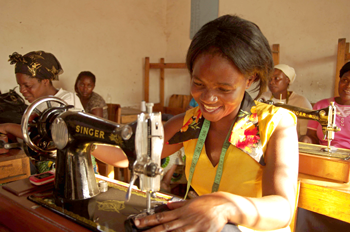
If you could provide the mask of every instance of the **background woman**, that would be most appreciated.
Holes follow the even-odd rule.
[[[336,120],[336,126],[340,128],[341,130],[335,133],[331,145],[332,146],[340,148],[350,149],[350,61],[344,65],[340,71],[340,78],[338,88],[339,97],[333,97],[319,101],[314,105],[313,109],[318,110],[329,106],[330,102],[334,102],[337,111]],[[318,231],[326,232],[337,231],[350,231],[350,224],[342,221],[319,214],[300,208],[298,210],[298,215],[296,231],[311,231],[309,232]],[[320,123],[314,120],[310,120],[307,127],[307,133],[299,139],[302,142],[325,145],[326,147],[328,144],[327,140],[323,140],[324,136]]]
[[[83,107],[78,97],[73,93],[62,89],[57,89],[52,85],[52,80],[58,80],[58,76],[64,72],[59,62],[53,54],[42,51],[34,51],[28,53],[23,56],[15,52],[11,55],[9,60],[11,64],[15,64],[15,69],[16,79],[21,93],[26,100],[31,103],[38,98],[51,95],[59,98],[65,101],[69,105],[73,105],[78,110],[82,110]],[[5,123],[0,125],[0,133],[14,136],[18,138],[23,139],[21,128],[21,124]],[[42,172],[49,169],[43,167],[38,171]],[[40,108],[43,105],[39,105]]]
[[[88,113],[94,114],[94,115],[108,119],[108,108],[103,98],[98,94],[94,92],[93,91],[95,87],[96,82],[96,78],[94,74],[88,71],[82,71],[78,76],[76,80],[75,86],[75,90],[78,95],[85,110]]]
[[[191,94],[199,106],[172,118],[165,125],[165,143],[162,157],[165,157],[184,147],[186,158],[186,176],[190,185],[200,196],[187,201],[167,203],[171,211],[159,213],[135,220],[136,227],[155,226],[151,231],[221,231],[226,223],[237,224],[242,231],[247,228],[258,230],[273,230],[282,228],[287,231],[295,206],[295,198],[298,169],[298,151],[295,115],[289,111],[259,102],[255,102],[246,92],[253,82],[258,82],[259,91],[263,89],[273,68],[273,63],[269,43],[255,24],[235,16],[225,15],[205,25],[197,32],[192,41],[187,54],[187,66],[191,76]]]
[[[319,101],[314,105],[313,109],[318,110],[329,106],[330,102],[334,102],[337,111],[336,120],[336,126],[342,129],[334,134],[334,138],[330,145],[341,148],[350,149],[350,61],[344,65],[340,71],[340,77],[338,89],[339,97],[333,97]],[[327,140],[323,140],[324,136],[322,129],[322,127],[318,121],[310,120],[307,127],[307,134],[300,139],[301,142],[305,142],[309,143],[325,145],[327,146]]]
[[[295,106],[307,109],[312,109],[310,102],[303,96],[299,94],[294,91],[288,91],[289,86],[294,82],[296,78],[296,74],[294,68],[291,67],[285,64],[279,64],[274,67],[274,71],[272,77],[270,78],[268,83],[269,91],[262,94],[260,98],[266,100],[270,100],[276,103],[281,102],[286,104]],[[297,119],[297,128],[298,136],[306,134],[308,120],[302,119]]]

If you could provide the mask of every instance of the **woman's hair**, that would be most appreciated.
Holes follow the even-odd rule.
[[[9,56],[9,60],[10,64],[15,64],[15,73],[20,73],[28,75],[34,78],[37,78],[39,82],[44,79],[49,79],[50,81],[54,80],[58,80],[58,76],[64,72],[58,60],[53,54],[42,51],[32,51],[22,56],[16,52]]]
[[[88,71],[83,71],[81,72],[80,72],[76,80],[75,85],[75,92],[78,92],[78,88],[77,86],[78,82],[82,77],[87,76],[85,77],[90,77],[94,84],[96,84],[96,78],[94,74],[92,72]]]
[[[233,62],[233,63],[240,71],[245,76],[254,78],[254,82],[258,82],[258,83],[254,90],[259,90],[258,97],[266,90],[266,85],[271,74],[274,66],[270,47],[269,43],[256,24],[233,15],[224,15],[204,25],[195,35],[188,50],[186,61],[188,70],[192,74],[195,60],[202,54],[207,54],[220,55]]]

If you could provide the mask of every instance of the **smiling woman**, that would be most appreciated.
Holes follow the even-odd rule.
[[[9,60],[11,64],[15,64],[15,73],[17,82],[21,93],[26,100],[31,103],[38,98],[51,95],[59,98],[65,101],[69,105],[73,105],[76,110],[82,110],[83,107],[78,97],[74,93],[61,89],[56,89],[51,82],[54,80],[58,80],[58,76],[64,72],[58,60],[53,54],[42,51],[33,51],[23,55],[23,56],[15,52],[10,56]],[[21,129],[21,124],[5,123],[0,125],[0,133],[13,135],[18,138],[23,139],[23,135]],[[47,169],[42,169],[42,171],[47,171]],[[36,171],[33,168],[32,173]]]
[[[235,224],[238,231],[270,230],[291,231],[288,227],[295,204],[295,198],[298,170],[298,151],[295,115],[287,110],[253,100],[246,91],[253,82],[257,82],[258,96],[263,92],[273,67],[270,45],[256,24],[233,15],[224,15],[204,25],[195,35],[188,50],[186,62],[191,76],[191,94],[199,106],[171,118],[164,126],[164,144],[162,158],[169,156],[183,147],[186,158],[185,170],[189,189],[190,185],[199,196],[187,201],[167,203],[169,211],[159,213],[135,220],[135,225],[140,228],[153,226],[152,231],[220,231],[228,224]]]

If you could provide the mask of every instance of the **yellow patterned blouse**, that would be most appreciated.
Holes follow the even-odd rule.
[[[244,111],[246,115],[240,116],[232,130],[230,139],[229,140],[231,144],[227,150],[224,162],[222,177],[218,191],[223,191],[247,197],[262,197],[262,171],[265,165],[264,155],[267,144],[270,138],[281,118],[287,115],[292,115],[296,124],[296,118],[294,114],[287,110],[270,105],[254,101],[255,105],[251,107],[248,113]],[[211,193],[218,165],[214,167],[206,154],[204,146],[194,171],[191,185],[196,192],[200,195]],[[188,179],[194,151],[198,138],[183,141],[186,158],[186,168],[185,172]],[[200,113],[199,106],[186,112],[184,120],[184,127],[190,127],[189,121],[193,122],[195,117],[199,118]],[[289,228],[286,228],[282,231],[289,231]],[[240,227],[242,231],[247,231],[242,228]]]

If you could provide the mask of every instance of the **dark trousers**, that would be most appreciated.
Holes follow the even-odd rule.
[[[345,232],[350,231],[350,223],[348,223],[329,217],[300,208],[298,208],[297,219],[296,228],[295,232]]]

